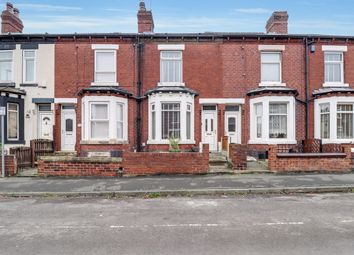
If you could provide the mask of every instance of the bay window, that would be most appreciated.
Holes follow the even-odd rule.
[[[354,142],[354,97],[329,97],[325,98],[315,99],[315,138],[322,139],[322,143],[350,143]]]
[[[269,137],[272,138],[287,138],[287,104],[285,103],[270,103],[269,106]]]
[[[128,139],[127,135],[128,131],[128,120],[127,116],[128,112],[128,102],[125,98],[106,96],[85,96],[82,101],[82,129],[83,131],[82,138],[84,142],[100,142],[121,143],[125,143]]]
[[[296,144],[295,133],[295,99],[291,96],[269,96],[267,97],[263,97],[255,98],[250,100],[250,110],[251,108],[250,117],[250,137],[249,144]]]
[[[19,105],[15,103],[8,103],[7,106],[7,139],[12,141],[16,141],[19,140]]]
[[[324,104],[320,104],[320,129],[321,139],[328,139],[330,136],[330,104],[326,103]]]
[[[153,94],[149,96],[149,137],[148,144],[168,144],[170,138],[175,138],[179,140],[181,144],[194,144],[194,96],[187,94]]]
[[[6,83],[7,82],[12,82],[13,80],[13,51],[0,51],[0,82]]]

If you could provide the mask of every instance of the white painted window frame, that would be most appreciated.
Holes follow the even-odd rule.
[[[23,60],[22,58],[23,74],[22,72],[23,77],[22,82],[25,84],[29,84],[36,83],[37,77],[36,79],[37,67],[37,51],[35,50],[23,50]],[[26,62],[28,60],[34,60],[34,80],[32,81],[27,81],[26,78],[27,71]],[[25,57],[25,53],[27,52],[34,52],[34,57],[31,58]]]
[[[14,57],[15,51],[13,50],[5,50],[0,52],[10,52],[12,53],[11,66],[12,70],[11,71],[11,80],[0,80],[0,83],[6,83],[13,82],[14,80],[14,61],[15,55]],[[9,59],[3,60],[1,59],[0,58],[0,62],[5,61],[11,60]]]
[[[179,103],[181,113],[180,117],[181,129],[181,135],[180,144],[195,144],[195,132],[194,127],[195,115],[194,96],[189,94],[174,94],[161,93],[157,94],[149,95],[149,140],[146,142],[149,144],[169,144],[169,139],[162,139],[162,119],[161,121],[162,113],[162,108],[161,110],[162,103]],[[186,126],[187,110],[187,105],[191,105],[191,139],[187,139],[187,130]],[[152,139],[152,113],[151,109],[152,105],[155,105],[155,118],[156,122],[155,129],[155,140]]]
[[[119,84],[117,80],[117,52],[119,49],[119,45],[109,44],[93,44],[92,46],[92,50],[94,50],[94,82],[91,83],[92,86],[119,86]],[[100,52],[113,52],[114,54],[114,65],[115,81],[113,82],[101,82],[97,81],[97,68],[96,70],[97,62],[97,53],[99,53]]]
[[[296,137],[296,104],[294,96],[268,96],[264,97],[255,98],[250,100],[250,137],[249,144],[297,144]],[[286,103],[288,112],[287,125],[287,138],[269,138],[269,103]],[[255,104],[262,104],[262,137],[257,138],[257,130],[255,110]]]
[[[282,71],[283,55],[282,51],[276,50],[269,50],[265,51],[261,51],[261,73],[262,71],[262,64],[263,66],[262,55],[265,54],[277,54],[281,57],[280,58],[279,62],[273,62],[271,63],[278,64],[279,64],[280,69],[279,70],[279,81],[262,81],[262,72],[261,75],[261,81],[259,84],[260,87],[277,86],[283,87],[287,85],[286,84],[282,82]],[[270,63],[269,61],[268,63]]]
[[[129,125],[128,120],[128,100],[125,98],[105,96],[85,96],[82,100],[82,131],[83,129],[82,136],[82,140],[86,142],[95,142],[99,141],[119,144],[123,144],[128,143],[128,129]],[[108,103],[109,131],[109,136],[105,139],[92,139],[91,134],[90,123],[91,103]],[[117,104],[123,104],[123,139],[117,138]]]
[[[183,65],[184,67],[183,58],[183,52],[185,49],[185,45],[183,44],[160,44],[159,46],[158,44],[158,49],[160,52],[160,81],[158,84],[158,86],[185,86],[185,84],[183,81],[183,76],[184,78],[183,71]],[[162,75],[163,77],[162,70],[162,52],[164,52],[167,51],[181,52],[181,82],[162,82]]]
[[[329,97],[325,98],[315,99],[315,106],[314,108],[315,112],[315,116],[314,135],[316,139],[321,139],[320,128],[320,105],[322,104],[329,103],[330,105],[330,138],[326,139],[322,139],[322,143],[324,144],[331,143],[336,143],[340,144],[347,143],[354,143],[354,138],[352,139],[338,139],[337,136],[337,105],[340,104],[354,104],[354,97]]]
[[[7,140],[10,141],[19,141],[20,137],[19,139],[19,128],[20,130],[19,123],[19,104],[17,103],[9,103],[11,102],[7,103]],[[9,138],[9,112],[15,112],[17,116],[17,124],[16,122],[17,126],[17,138]],[[9,105],[16,105],[17,110],[16,111],[12,110],[9,109]]]
[[[350,85],[344,83],[344,52],[340,51],[324,51],[324,82],[323,87],[347,87]],[[341,67],[341,81],[339,82],[326,82],[326,64],[329,63],[325,60],[326,54],[340,54],[341,56],[341,61],[339,62],[338,61],[334,62],[329,62],[331,63],[340,63]]]

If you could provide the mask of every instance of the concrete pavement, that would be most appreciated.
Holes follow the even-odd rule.
[[[87,255],[113,254],[136,255],[145,254],[164,255],[184,254],[193,255],[229,255],[253,255],[257,254],[268,255],[296,255],[300,254],[323,255],[352,255],[354,250],[354,194],[305,194],[286,196],[249,196],[181,198],[140,199],[134,198],[121,199],[79,198],[0,198],[0,254],[5,255],[25,254],[30,255],[60,255],[64,254]]]
[[[165,176],[151,177],[96,179],[92,178],[80,179],[52,178],[12,178],[0,179],[0,195],[7,196],[41,196],[52,195],[75,196],[126,195],[126,196],[150,193],[171,194],[206,194],[261,193],[328,192],[350,192],[354,190],[354,174],[326,174],[282,175],[273,175],[261,174],[259,175],[233,175],[213,176],[209,175],[203,176],[177,176],[169,177]]]

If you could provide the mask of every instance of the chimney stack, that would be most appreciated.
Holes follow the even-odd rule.
[[[137,15],[138,19],[138,33],[154,33],[154,22],[152,12],[151,10],[147,11],[146,8],[144,0],[141,0],[139,6],[139,10]]]
[[[13,4],[8,2],[6,5],[6,9],[2,12],[1,16],[2,22],[2,27],[1,32],[4,33],[22,33],[24,27],[22,22],[19,16],[19,9],[15,8],[14,8]]]
[[[288,34],[288,22],[289,16],[287,12],[288,11],[274,11],[272,15],[267,22],[266,27],[266,33],[269,34]]]

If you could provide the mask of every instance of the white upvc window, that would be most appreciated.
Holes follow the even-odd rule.
[[[354,143],[354,97],[328,97],[328,98],[315,99],[315,138],[322,139],[323,143]]]
[[[280,52],[266,52],[262,51],[261,54],[261,81],[260,86],[284,86],[286,85],[282,83],[282,53]]]
[[[343,86],[344,84],[344,67],[343,56],[343,52],[325,52],[324,54],[325,78],[325,82],[324,86]]]
[[[319,104],[320,110],[320,138],[323,139],[329,139],[330,137],[330,105],[329,103]]]
[[[7,106],[7,139],[11,141],[18,141],[19,139],[19,105],[15,103],[8,103]]]
[[[160,81],[159,86],[184,86],[183,79],[183,55],[184,45],[159,45],[158,48],[160,51]]]
[[[250,126],[250,144],[296,144],[295,131],[295,120],[296,116],[295,111],[295,99],[291,96],[270,96],[268,97],[263,97],[252,99],[250,101],[250,109],[251,113]]]
[[[149,96],[149,137],[148,144],[168,144],[170,138],[178,138],[181,144],[194,144],[194,96],[186,94],[155,94]]]
[[[83,98],[82,106],[83,130],[82,140],[90,142],[101,141],[116,143],[125,143],[128,139],[128,103],[127,99],[107,96],[87,96]]]
[[[34,50],[24,50],[23,53],[23,83],[35,83],[36,81],[36,51]]]
[[[90,139],[95,140],[108,140],[109,138],[109,103],[107,102],[90,102],[90,117],[89,121],[90,135]]]
[[[94,51],[94,81],[91,85],[106,85],[111,86],[109,85],[118,86],[117,77],[117,50],[119,49],[119,45],[101,44],[95,44],[91,46]]]
[[[13,51],[0,51],[0,82],[4,83],[13,81]]]

